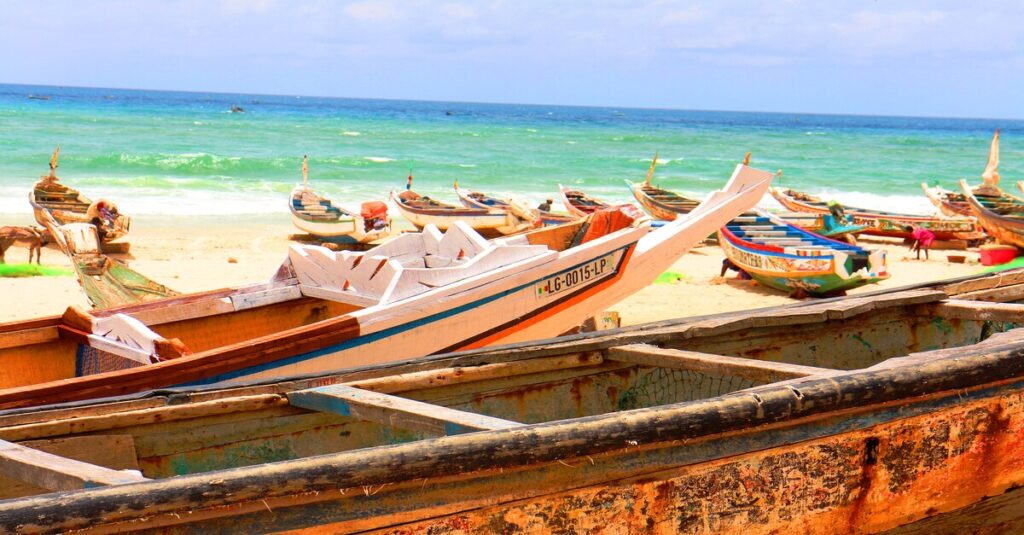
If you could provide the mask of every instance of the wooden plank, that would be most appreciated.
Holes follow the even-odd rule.
[[[138,470],[139,466],[134,443],[133,435],[87,435],[28,441],[18,443],[22,446],[83,462],[117,470]],[[50,490],[13,479],[0,476],[0,500],[46,493]]]
[[[1024,283],[1024,271],[1001,273],[950,284],[942,288],[948,295],[952,296],[969,292],[991,289],[997,287]]]
[[[392,393],[451,385],[511,376],[532,374],[578,367],[597,366],[605,361],[599,352],[589,352],[556,357],[544,357],[522,362],[513,362],[461,367],[455,367],[421,371],[349,382],[344,383],[349,386],[382,393]]]
[[[47,326],[0,334],[0,349],[29,345],[47,342],[54,340],[58,338],[57,326]]]
[[[1015,301],[1024,299],[1024,283],[1003,287],[996,287],[991,289],[968,292],[956,295],[957,299],[966,300],[1001,302]]]
[[[798,365],[793,364],[732,357],[691,351],[663,348],[646,344],[632,344],[608,349],[606,359],[645,366],[686,370],[736,376],[755,381],[771,382],[814,375],[828,375],[840,372],[836,370]]]
[[[288,393],[291,405],[311,410],[334,413],[391,426],[449,435],[485,430],[509,429],[523,426],[523,424],[399,397],[341,385],[332,385]]]
[[[229,297],[236,311],[274,304],[286,301],[299,299],[303,296],[298,286],[284,286],[286,287],[275,288],[254,292],[242,293]]]
[[[28,483],[52,491],[74,490],[99,486],[115,485],[147,481],[137,470],[115,470],[63,457],[9,442],[0,440],[0,475]]]
[[[1006,303],[951,299],[946,301],[933,305],[933,314],[940,317],[974,320],[979,321],[990,321],[1020,323],[1024,323],[1024,304]]]

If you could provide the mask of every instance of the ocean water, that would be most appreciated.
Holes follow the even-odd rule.
[[[916,213],[933,212],[919,185],[924,181],[953,189],[961,178],[978,183],[993,130],[1002,128],[1001,172],[1005,189],[1016,191],[1015,180],[1024,178],[1024,121],[703,111],[407,101],[199,93],[12,85],[0,85],[0,214],[30,213],[27,195],[37,177],[46,173],[52,148],[61,144],[59,177],[93,198],[108,197],[131,215],[248,214],[286,213],[288,192],[301,178],[301,156],[310,155],[310,184],[345,206],[386,198],[389,191],[402,189],[411,168],[416,191],[455,202],[452,182],[491,193],[520,195],[533,202],[555,195],[558,183],[570,184],[610,201],[629,201],[624,179],[642,180],[654,153],[659,153],[655,184],[699,197],[721,186],[746,151],[753,151],[753,166],[784,171],[780,184],[858,205]],[[232,106],[241,106],[245,113],[231,113]]]

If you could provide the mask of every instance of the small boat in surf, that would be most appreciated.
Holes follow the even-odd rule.
[[[391,223],[388,216],[386,203],[378,201],[362,203],[360,212],[356,214],[336,205],[329,199],[317,193],[308,183],[308,157],[304,157],[302,166],[303,182],[295,187],[291,193],[289,207],[293,224],[301,230],[317,238],[342,243],[365,243],[387,237],[391,230]]]

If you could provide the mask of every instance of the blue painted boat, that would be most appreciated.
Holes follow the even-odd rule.
[[[799,291],[818,296],[842,293],[853,288],[889,278],[884,251],[870,251],[857,246],[827,238],[800,228],[766,212],[758,212],[738,217],[721,229],[719,242],[729,261],[759,283],[769,287],[788,292]]]

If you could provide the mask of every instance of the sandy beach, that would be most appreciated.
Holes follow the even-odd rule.
[[[270,278],[283,259],[291,237],[298,233],[285,213],[278,216],[239,216],[231,217],[195,216],[175,218],[134,217],[130,236],[131,253],[122,257],[136,270],[182,293],[196,292],[265,281]],[[695,249],[678,260],[669,271],[681,275],[678,281],[653,284],[611,308],[620,314],[624,326],[652,321],[785,304],[795,300],[781,293],[729,275],[719,277],[723,253],[717,245],[705,245]],[[0,293],[5,303],[0,309],[0,323],[60,314],[70,305],[88,308],[89,304],[73,276],[0,278]],[[891,276],[888,280],[856,289],[852,293],[869,292],[879,289],[973,274],[983,268],[977,261],[977,252],[932,251],[930,260],[917,260],[898,242],[864,238],[861,243],[870,248],[883,248],[887,251]],[[67,259],[52,245],[42,250],[43,265],[70,267]],[[26,225],[34,223],[29,215],[0,215],[0,225]],[[8,263],[24,263],[28,250],[13,247],[6,255]],[[967,254],[968,263],[958,264],[947,262],[947,254]]]

